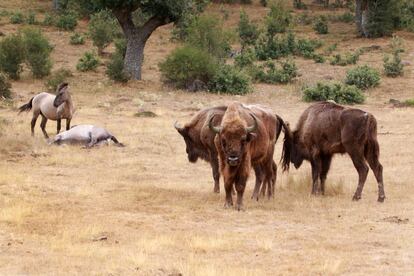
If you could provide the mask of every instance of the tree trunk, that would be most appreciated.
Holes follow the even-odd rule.
[[[355,20],[357,28],[358,34],[362,36],[363,35],[362,26],[362,0],[356,0],[355,13]]]
[[[138,33],[127,38],[127,47],[126,54],[124,60],[124,72],[132,79],[141,80],[142,76],[142,66],[144,59],[144,51],[146,40],[144,42],[142,37],[140,37]]]

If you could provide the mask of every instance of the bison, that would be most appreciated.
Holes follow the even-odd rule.
[[[214,141],[219,157],[220,170],[224,179],[224,185],[226,193],[225,207],[229,207],[233,205],[232,192],[233,184],[237,192],[237,198],[236,209],[240,211],[243,207],[242,201],[247,179],[249,176],[251,168],[255,168],[256,173],[260,171],[259,175],[263,175],[263,180],[267,183],[270,194],[274,189],[274,183],[276,179],[276,165],[273,160],[274,147],[281,130],[280,117],[275,116],[269,109],[257,105],[247,106],[236,102],[230,104],[224,114],[220,125],[216,124],[216,117],[213,113],[208,122],[209,127],[216,135]],[[257,198],[260,186],[260,179],[256,184],[253,195]]]
[[[333,155],[337,153],[343,154],[348,152],[359,175],[359,179],[358,186],[352,200],[359,200],[366,180],[369,169],[366,163],[367,162],[373,171],[378,183],[378,202],[383,202],[385,198],[383,179],[383,168],[379,160],[379,145],[377,139],[377,123],[375,117],[371,114],[359,109],[353,108],[347,108],[331,102],[321,102],[312,105],[305,110],[301,116],[295,131],[290,131],[288,126],[284,125],[286,131],[282,154],[282,163],[284,171],[288,170],[290,163],[294,164],[295,168],[299,168],[304,160],[310,161],[312,169],[312,194],[316,194],[320,190],[323,195],[325,191],[325,182],[330,166]],[[320,188],[317,186],[319,177],[320,181]]]

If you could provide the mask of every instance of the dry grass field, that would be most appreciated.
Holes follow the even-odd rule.
[[[44,89],[43,81],[35,80],[25,71],[21,80],[13,83],[14,101],[0,103],[0,275],[341,275],[414,275],[414,108],[393,108],[388,102],[391,97],[402,100],[414,97],[413,66],[407,66],[403,77],[392,79],[383,77],[380,86],[367,92],[367,103],[357,106],[375,115],[378,121],[381,161],[384,167],[386,201],[382,204],[377,203],[377,186],[371,170],[360,202],[350,201],[357,184],[357,173],[348,156],[336,156],[327,180],[327,196],[310,196],[310,166],[306,163],[298,170],[292,169],[289,174],[279,171],[275,199],[262,199],[258,202],[249,199],[253,189],[254,175],[249,180],[245,197],[246,212],[223,209],[224,193],[214,194],[210,166],[203,162],[188,164],[184,142],[173,127],[174,121],[186,122],[200,108],[236,101],[266,104],[293,126],[308,104],[301,101],[300,88],[305,84],[325,79],[342,79],[349,68],[315,63],[310,60],[296,59],[301,75],[292,85],[255,85],[254,93],[244,96],[232,96],[176,91],[162,85],[157,65],[176,45],[169,40],[172,26],[161,27],[151,38],[146,48],[143,80],[121,85],[111,83],[104,74],[104,65],[92,74],[75,72],[76,62],[84,51],[91,48],[91,40],[82,46],[69,45],[69,33],[50,28],[42,28],[55,47],[53,54],[54,68],[71,68],[75,75],[70,80],[70,87],[77,109],[72,124],[91,123],[109,128],[126,147],[105,146],[100,148],[84,149],[74,146],[49,147],[46,143],[37,124],[35,139],[30,136],[30,114],[17,115],[16,108]],[[389,38],[369,40],[355,38],[352,24],[332,23],[331,34],[321,37],[326,43],[337,42],[340,51],[378,45],[383,49],[363,54],[359,63],[381,69],[383,52],[388,50]],[[405,41],[406,51],[402,58],[414,64],[414,34],[398,32]],[[238,21],[239,5],[225,7],[231,14],[226,24],[233,28]],[[251,17],[260,19],[267,10],[255,4],[247,9]],[[7,35],[18,28],[3,17],[0,21],[0,30]],[[0,8],[13,9],[26,4],[35,5],[34,1],[14,1],[15,5],[0,3]],[[158,114],[153,119],[134,116],[140,108]],[[295,28],[298,35],[316,36],[308,26]],[[274,158],[279,161],[282,139],[279,139]],[[47,129],[50,134],[55,132],[56,123],[49,121]],[[220,14],[219,6],[211,6],[208,12]],[[81,22],[77,30],[86,31],[86,22]]]

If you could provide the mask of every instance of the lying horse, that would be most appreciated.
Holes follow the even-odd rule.
[[[105,143],[109,140],[111,140],[116,144],[114,145],[122,147],[125,146],[121,143],[109,132],[106,129],[92,125],[76,125],[70,129],[61,133],[56,135],[48,144],[55,144],[59,145],[64,144],[82,144],[88,148]]]
[[[33,110],[33,116],[31,122],[31,133],[34,137],[34,129],[38,116],[41,115],[42,119],[40,126],[45,137],[46,138],[50,138],[49,137],[45,129],[46,125],[48,119],[57,121],[57,133],[59,133],[61,128],[61,119],[66,119],[66,130],[70,130],[70,123],[74,112],[74,108],[72,100],[68,88],[68,83],[61,83],[57,89],[57,96],[44,92],[40,93],[35,96],[26,104],[22,105],[19,109],[19,114],[24,111],[28,111]]]

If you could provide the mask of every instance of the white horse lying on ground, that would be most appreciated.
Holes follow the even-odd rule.
[[[124,145],[121,143],[109,132],[106,129],[92,125],[76,125],[70,129],[59,134],[49,141],[49,144],[55,144],[59,145],[64,144],[82,144],[88,148],[98,145],[106,144],[108,140],[112,140],[115,144],[117,146],[123,147]]]

